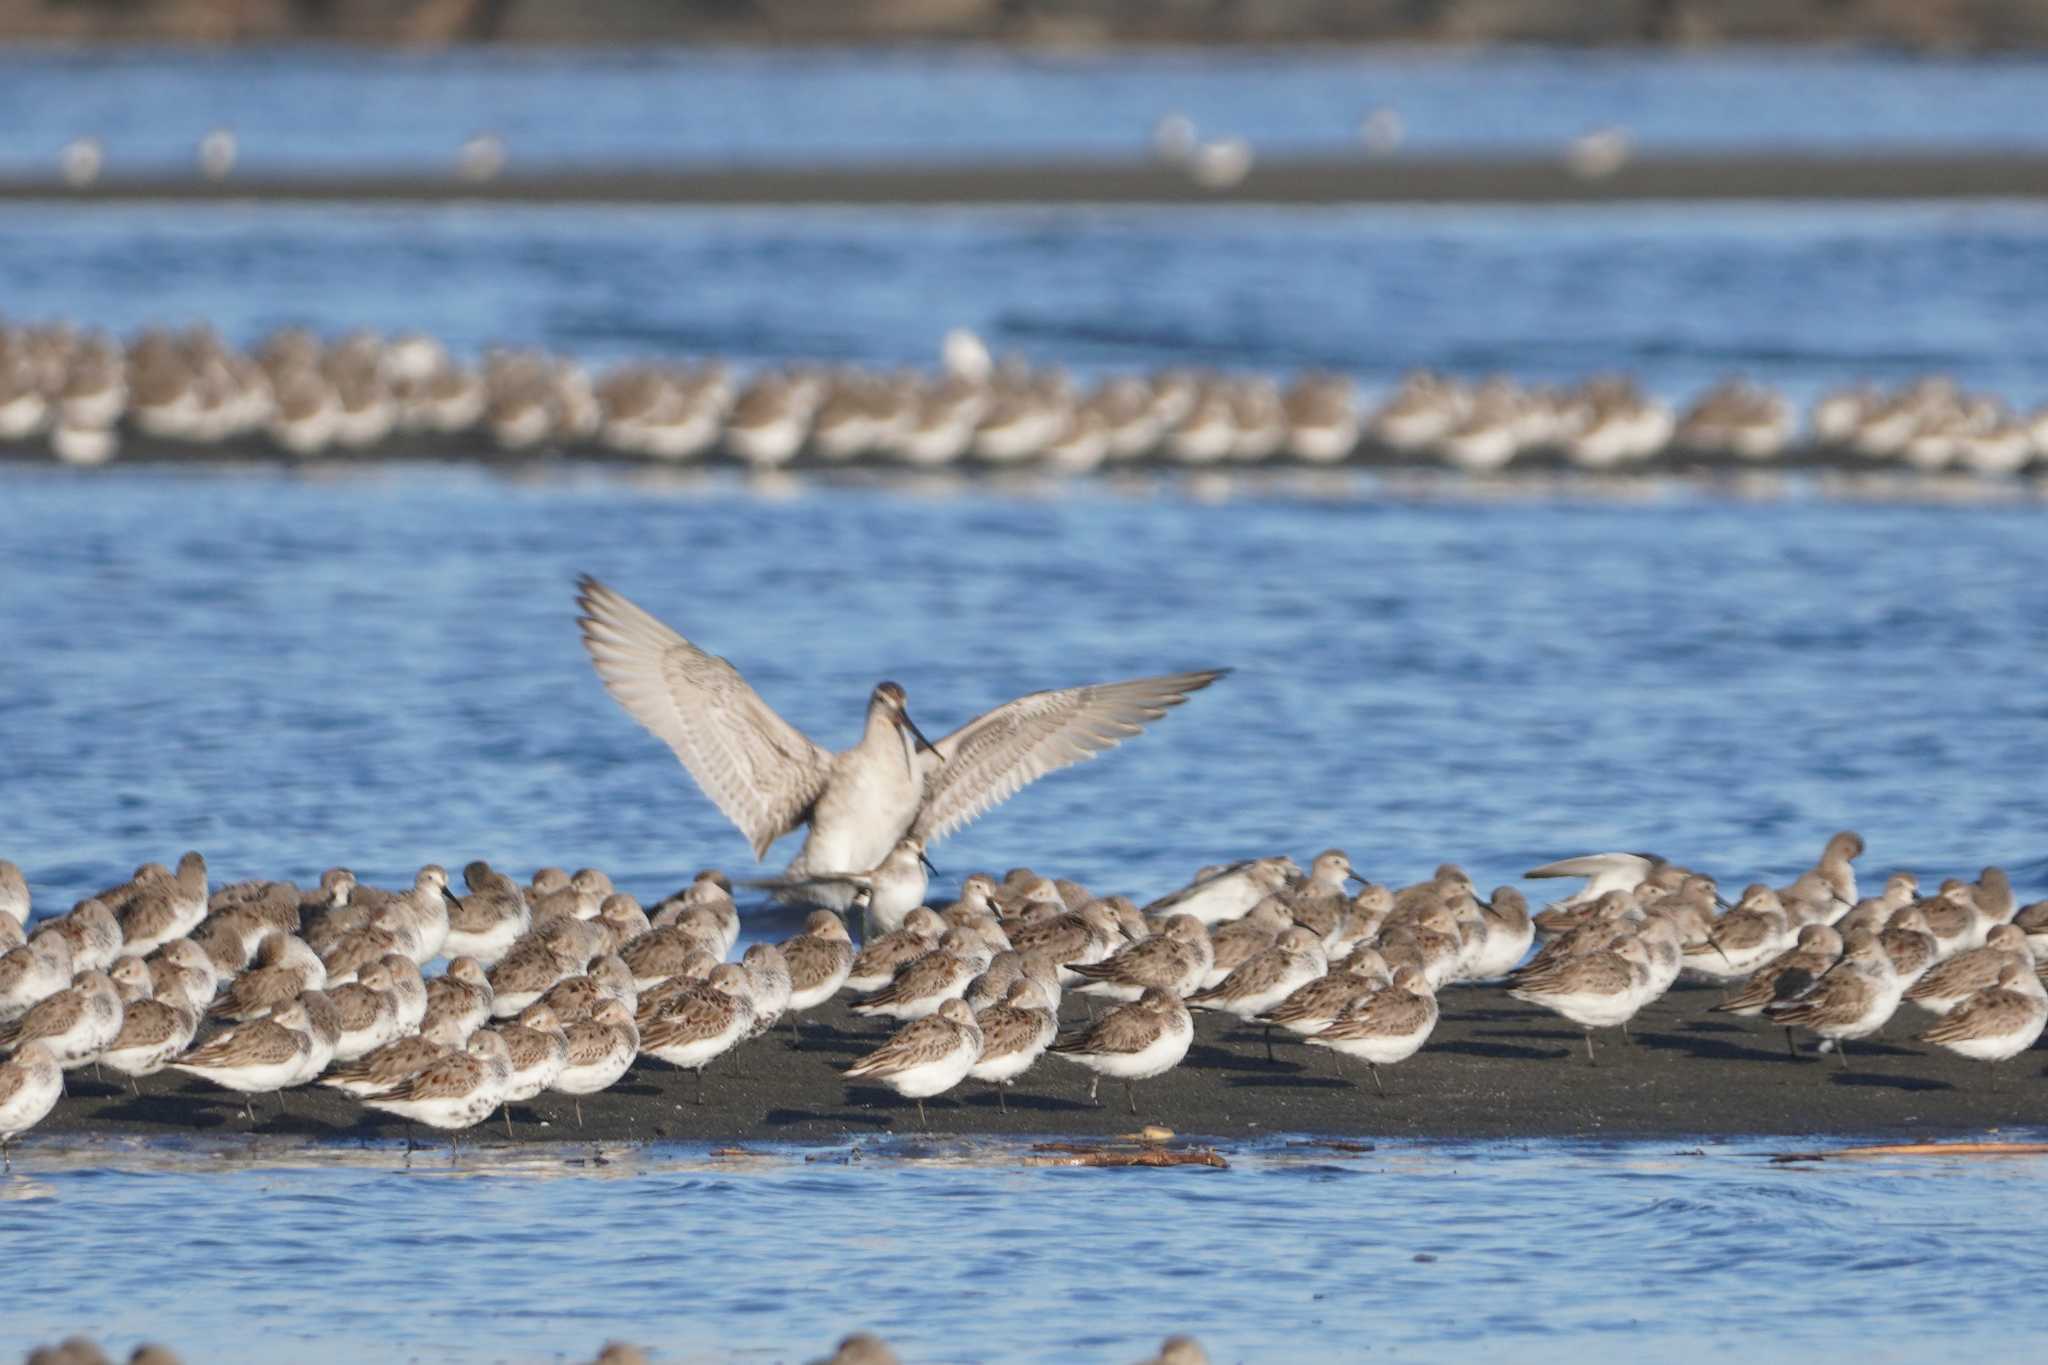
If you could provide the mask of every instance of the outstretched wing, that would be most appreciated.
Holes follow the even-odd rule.
[[[585,574],[578,582],[581,636],[606,687],[627,712],[670,746],[700,787],[749,840],[758,859],[776,839],[795,828],[825,786],[831,756],[774,712],[727,661],[700,649],[623,596]]]
[[[934,747],[943,761],[927,777],[926,800],[913,831],[929,844],[958,829],[1043,775],[1096,755],[1141,732],[1144,726],[1230,671],[1223,668],[1029,694],[992,710],[939,741]]]

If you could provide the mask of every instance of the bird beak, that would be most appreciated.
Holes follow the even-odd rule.
[[[1350,882],[1363,886],[1368,884],[1367,877],[1354,871],[1346,873],[1344,880]]]
[[[918,855],[919,861],[931,876],[938,877],[942,875],[924,852],[920,851]]]
[[[896,718],[899,729],[911,736],[915,742],[913,752],[936,752],[935,748],[905,711],[897,711]]]
[[[453,893],[451,889],[444,885],[441,890],[445,902],[451,907],[460,908],[460,899]]]

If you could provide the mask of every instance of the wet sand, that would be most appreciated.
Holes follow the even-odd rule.
[[[1257,159],[1238,183],[1212,188],[1197,183],[1183,165],[1160,161],[1063,161],[974,165],[909,163],[733,168],[614,168],[514,170],[488,180],[469,181],[441,172],[361,172],[331,175],[247,174],[216,182],[185,174],[114,176],[77,188],[43,176],[0,179],[0,202],[43,201],[91,203],[407,203],[606,204],[697,206],[1141,205],[1522,204],[1675,201],[1976,199],[2048,197],[2048,158],[2037,154],[1959,152],[1859,154],[1748,153],[1636,155],[1605,175],[1578,174],[1559,156],[1391,157],[1279,157]]]
[[[1426,1048],[1405,1064],[1381,1069],[1389,1094],[1379,1097],[1361,1063],[1338,1075],[1333,1055],[1284,1038],[1269,1064],[1257,1029],[1199,1013],[1197,1041],[1181,1068],[1137,1087],[1138,1117],[1126,1111],[1120,1086],[1104,1081],[1101,1108],[1087,1103],[1088,1071],[1057,1057],[1045,1057],[1012,1088],[1003,1114],[992,1089],[974,1082],[927,1103],[935,1133],[1095,1136],[1129,1133],[1140,1123],[1162,1124],[1185,1136],[1245,1138],[1284,1133],[1365,1139],[1670,1138],[1733,1136],[1939,1137],[2048,1125],[2048,1052],[2036,1049],[2002,1066],[1995,1094],[1985,1067],[1911,1041],[1927,1017],[1904,1009],[1877,1039],[1852,1044],[1846,1068],[1831,1056],[1788,1056],[1782,1031],[1757,1021],[1707,1014],[1717,989],[1683,984],[1639,1017],[1632,1047],[1610,1032],[1596,1038],[1598,1065],[1589,1067],[1579,1029],[1487,986],[1450,989],[1442,1022]],[[786,1027],[743,1048],[715,1065],[696,1104],[694,1076],[644,1058],[612,1091],[583,1099],[584,1127],[578,1130],[569,1098],[551,1094],[513,1106],[513,1141],[841,1141],[850,1136],[918,1133],[916,1106],[878,1085],[847,1081],[839,1071],[887,1033],[835,1003],[808,1016],[801,1047],[792,1048]],[[68,1075],[68,1095],[34,1135],[225,1136],[249,1131],[239,1097],[171,1072],[143,1079],[139,1097],[86,1071]],[[290,1091],[282,1116],[272,1098],[257,1098],[257,1133],[323,1139],[404,1139],[408,1126],[319,1086]],[[466,1139],[488,1145],[507,1142],[503,1120],[494,1118]],[[1071,1021],[1082,1017],[1078,998],[1063,1011]]]

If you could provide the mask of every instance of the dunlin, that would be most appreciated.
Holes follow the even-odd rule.
[[[1902,999],[1934,1014],[1943,1015],[1973,993],[1996,984],[2005,965],[2016,962],[2031,968],[2033,964],[2024,930],[2012,924],[2000,923],[1990,929],[1982,946],[1965,950],[1927,969],[1905,989]]]
[[[500,1106],[509,1083],[512,1065],[504,1038],[488,1029],[473,1034],[461,1052],[448,1052],[412,1076],[385,1091],[363,1098],[364,1105],[451,1133],[474,1127]]]
[[[624,709],[669,745],[714,803],[744,832],[758,859],[778,838],[808,825],[807,840],[788,870],[791,877],[876,867],[907,833],[933,843],[1013,795],[1027,783],[1121,743],[1224,673],[1211,670],[1029,694],[977,718],[933,745],[909,718],[904,689],[893,683],[878,684],[869,700],[865,733],[857,746],[835,755],[812,742],[769,707],[728,662],[700,649],[612,589],[587,576],[578,581],[583,640],[603,681]],[[829,899],[834,909],[851,903],[850,892]]]
[[[0,1065],[0,1163],[6,1163],[7,1149],[16,1137],[36,1125],[51,1112],[63,1090],[63,1068],[47,1045],[38,1041],[26,1044]]]
[[[1800,997],[1765,1008],[1765,1015],[1782,1024],[1804,1028],[1831,1042],[1846,1067],[1846,1040],[1866,1037],[1878,1031],[1897,1009],[1904,987],[1876,936],[1860,929],[1846,937],[1843,958]]]
[[[37,1003],[67,986],[73,976],[71,942],[59,933],[40,933],[25,944],[0,955],[0,1025],[17,1019]]]
[[[206,864],[198,852],[187,852],[181,859],[175,877],[153,882],[136,893],[118,914],[126,952],[142,957],[172,939],[182,937],[201,922],[208,912],[208,888]]]
[[[1751,1016],[1762,1014],[1768,1006],[1797,998],[1804,993],[1842,957],[1843,937],[1835,928],[1824,924],[1810,924],[1801,929],[1794,945],[1753,972],[1738,991],[1711,1007],[1712,1011]],[[1797,1055],[1789,1025],[1786,1029],[1787,1049]]]
[[[907,916],[902,929],[863,944],[843,984],[844,989],[864,994],[887,987],[900,967],[934,950],[947,930],[937,914],[921,908]]]
[[[168,1065],[244,1095],[244,1114],[252,1124],[255,1116],[249,1098],[255,1094],[276,1094],[298,1081],[315,1049],[310,1020],[303,1005],[294,999],[273,1010],[267,1017],[254,1019],[218,1034]]]
[[[530,1099],[556,1084],[567,1062],[567,1041],[564,1028],[552,1009],[544,1003],[536,1003],[520,1013],[515,1022],[501,1026],[496,1030],[505,1045],[510,1069],[501,1094],[508,1137],[512,1135],[510,1104]]]
[[[582,1127],[580,1097],[610,1088],[627,1072],[638,1052],[640,1036],[632,1013],[622,1001],[610,1000],[600,1004],[589,1020],[570,1025],[565,1033],[565,1061],[551,1088],[574,1097],[577,1122]]]
[[[0,915],[13,919],[17,929],[25,926],[30,917],[31,909],[30,891],[21,868],[11,860],[0,859]]]
[[[1194,1037],[1193,1021],[1183,1000],[1170,992],[1151,987],[1136,1002],[1114,1008],[1084,1031],[1058,1037],[1048,1050],[1095,1071],[1090,1088],[1090,1101],[1095,1100],[1100,1079],[1108,1075],[1123,1082],[1130,1112],[1137,1113],[1132,1083],[1160,1075],[1182,1062]]]
[[[119,1030],[98,1057],[98,1064],[130,1078],[132,1088],[137,1077],[155,1074],[190,1046],[203,1014],[187,997],[179,983],[158,992],[152,979],[152,996],[125,1004]]]
[[[1242,1020],[1252,1020],[1280,1004],[1299,987],[1326,973],[1328,964],[1319,935],[1298,926],[1283,930],[1272,947],[1247,960],[1216,986],[1187,997],[1188,1006],[1228,1013]],[[1264,1026],[1268,1056],[1272,1060],[1271,1025]]]
[[[900,967],[887,985],[857,1001],[851,1008],[855,1014],[913,1021],[935,1013],[944,1001],[962,997],[972,980],[981,973],[993,956],[979,939],[961,929],[948,929],[933,950]]]
[[[449,909],[449,930],[441,951],[451,958],[467,956],[486,966],[495,964],[530,927],[530,909],[519,885],[480,860],[466,865],[463,876],[471,894],[458,899]]]
[[[1101,962],[1076,964],[1070,969],[1084,979],[1076,993],[1098,996],[1121,1002],[1136,1001],[1146,988],[1158,986],[1185,997],[1201,987],[1215,961],[1207,930],[1198,918],[1179,912],[1169,917],[1158,934],[1123,948]]]
[[[789,967],[779,948],[770,944],[754,944],[747,949],[740,964],[748,976],[748,1000],[753,1016],[746,1036],[751,1039],[765,1034],[778,1022],[788,1007],[793,991],[793,982]]]
[[[460,1045],[449,1045],[420,1036],[412,1036],[393,1040],[355,1060],[334,1066],[321,1078],[319,1083],[359,1098],[384,1092],[416,1074],[441,1057],[458,1049]]]
[[[32,1042],[43,1042],[65,1070],[92,1064],[120,1031],[123,1009],[120,997],[107,972],[95,970],[77,973],[69,986],[41,1000],[17,1020],[0,1028],[0,1049],[12,1051]]]
[[[745,969],[735,964],[722,964],[706,980],[649,1012],[645,1000],[636,1022],[640,1030],[640,1051],[682,1069],[696,1072],[698,1102],[702,1101],[703,1070],[745,1038],[753,1020],[748,998],[749,981]]]
[[[1342,1016],[1305,1040],[1308,1044],[1366,1060],[1380,1096],[1386,1095],[1377,1066],[1405,1061],[1423,1046],[1439,1019],[1439,1005],[1425,975],[1410,966],[1396,972],[1391,985],[1352,1003]]]
[[[2030,963],[2007,961],[2000,969],[1995,982],[1964,997],[1920,1037],[1967,1058],[1984,1061],[1992,1067],[1992,1085],[1996,1088],[1996,1064],[2032,1047],[2048,1024],[2048,995],[2044,995]]]
[[[1145,915],[1157,917],[1175,913],[1190,913],[1208,927],[1244,917],[1261,899],[1284,889],[1297,870],[1291,860],[1280,856],[1241,861],[1213,870],[1188,885],[1143,907]]]
[[[1495,980],[1503,977],[1521,963],[1533,942],[1534,927],[1525,898],[1516,888],[1504,886],[1495,890],[1489,901],[1479,903],[1486,925],[1483,949],[1472,958],[1465,968],[1469,980]]]
[[[1533,965],[1510,978],[1510,995],[1564,1016],[1585,1030],[1588,1062],[1595,1063],[1591,1033],[1598,1028],[1619,1027],[1627,1038],[1627,1023],[1646,1001],[1649,976],[1648,951],[1632,933],[1613,937],[1604,949],[1561,959],[1541,968]]]
[[[445,971],[425,984],[426,1002],[420,1026],[422,1032],[431,1035],[448,1035],[448,1040],[458,1045],[491,1018],[494,996],[487,974],[478,959],[462,955],[451,961]]]
[[[233,980],[209,1009],[209,1017],[241,1022],[256,1018],[279,1004],[297,997],[302,991],[322,988],[327,981],[324,964],[302,940],[275,932],[267,936],[248,970]]]
[[[980,1057],[983,1034],[974,1014],[961,999],[951,998],[938,1005],[933,1013],[910,1021],[879,1048],[853,1061],[844,1072],[851,1079],[874,1078],[917,1103],[921,1126],[930,1129],[923,1100],[958,1085]]]
[[[996,1085],[1000,1110],[1007,1112],[1006,1089],[1043,1054],[1057,1034],[1058,1023],[1054,1008],[1041,989],[1029,979],[1013,980],[1001,1002],[979,1012],[976,1016],[982,1032],[981,1053],[968,1073],[970,1078]]]

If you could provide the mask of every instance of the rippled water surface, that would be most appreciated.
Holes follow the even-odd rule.
[[[1552,148],[1592,127],[1621,124],[1645,145],[1745,147],[2042,146],[2040,59],[1900,59],[1853,53],[1592,54],[1561,52],[1126,52],[1092,57],[954,49],[777,52],[662,50],[595,52],[491,51],[397,54],[324,49],[199,53],[24,50],[0,53],[0,167],[46,172],[63,142],[89,132],[106,141],[110,171],[190,167],[196,140],[217,125],[239,132],[243,167],[451,166],[458,142],[486,128],[503,135],[513,165],[527,170],[595,160],[649,164],[868,159],[1143,155],[1156,120],[1172,109],[1194,118],[1206,136],[1245,135],[1265,150],[1341,152],[1356,147],[1361,120],[1375,108],[1399,111],[1410,150]]]
[[[2048,765],[2048,538],[2039,509],[1746,502],[1663,489],[1630,500],[1405,501],[1367,483],[1261,485],[1220,500],[1198,485],[828,487],[577,470],[60,471],[0,465],[0,854],[21,860],[45,909],[195,845],[221,878],[312,875],[338,861],[391,885],[428,860],[601,866],[644,897],[748,851],[663,750],[604,697],[574,639],[571,577],[595,571],[737,663],[779,709],[827,745],[851,741],[871,684],[896,677],[934,734],[1021,690],[1218,663],[1238,670],[1127,749],[1038,785],[934,852],[948,879],[1023,862],[1149,897],[1221,857],[1342,845],[1372,877],[1402,883],[1456,858],[1486,886],[1589,848],[1652,848],[1740,883],[1794,872],[1842,825],[1867,835],[1870,875],[1907,865],[1928,879],[2004,863],[2028,900],[2048,892],[2039,777]],[[0,1348],[84,1327],[119,1345],[157,1335],[197,1358],[357,1360],[395,1339],[424,1359],[553,1358],[623,1335],[691,1358],[803,1359],[855,1325],[879,1328],[917,1359],[1129,1360],[1169,1330],[1197,1330],[1223,1359],[1568,1358],[1942,1356],[1962,1304],[1976,1355],[2021,1357],[2048,1326],[2025,1274],[2038,1161],[1772,1168],[1747,1148],[1399,1147],[1360,1158],[1249,1148],[1228,1172],[1058,1172],[1017,1166],[786,1151],[737,1163],[679,1150],[420,1161],[407,1172],[390,1152],[64,1149],[31,1142],[0,1189],[10,1280]],[[2048,219],[2029,207],[1142,213],[766,213],[0,209],[1,312],[115,328],[206,319],[241,343],[282,322],[437,331],[468,355],[496,340],[579,353],[928,364],[941,331],[962,322],[1043,364],[1344,368],[1380,385],[1411,364],[1550,381],[1621,367],[1674,397],[1740,369],[1806,397],[1827,383],[1942,369],[2025,403],[2048,397]],[[1343,137],[1372,102],[1402,106],[1417,142],[1553,141],[1626,109],[1645,141],[2040,141],[2031,65],[1848,58],[1149,59],[1126,69],[981,56],[444,58],[73,56],[0,56],[0,162],[42,165],[62,137],[96,126],[114,154],[169,165],[216,118],[242,127],[249,161],[431,162],[478,125],[504,126],[518,157],[1120,152],[1176,102],[1213,127],[1306,144]]]
[[[233,1148],[186,1154],[49,1153],[0,1181],[0,1237],[32,1254],[13,1259],[3,1345],[89,1326],[109,1343],[153,1337],[220,1361],[577,1359],[611,1336],[654,1345],[664,1360],[803,1360],[857,1325],[881,1332],[912,1361],[1129,1361],[1171,1331],[1196,1331],[1217,1361],[1348,1361],[1379,1357],[1627,1362],[1649,1358],[1909,1360],[1948,1354],[1962,1306],[1975,1359],[2023,1359],[2048,1327],[2048,1314],[2024,1274],[2038,1240],[2023,1216],[2048,1168],[2038,1157],[1954,1164],[1915,1158],[1783,1168],[1745,1147],[1396,1146],[1361,1155],[1272,1146],[1232,1151],[1229,1171],[1109,1172],[1018,1168],[1014,1150],[985,1145],[847,1160],[844,1148],[736,1159],[675,1150],[509,1159],[400,1158],[323,1149],[256,1160]]]

